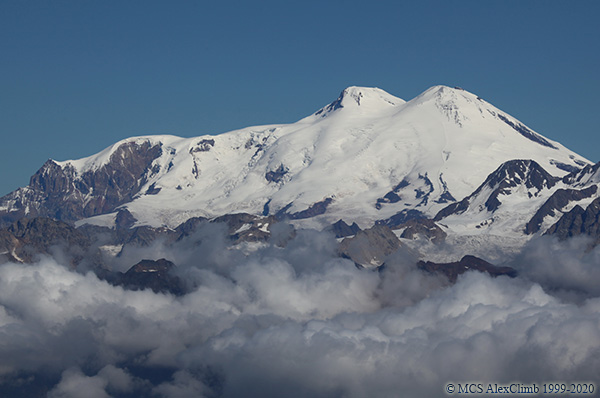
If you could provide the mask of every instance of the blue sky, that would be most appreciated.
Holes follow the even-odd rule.
[[[343,88],[352,85],[377,86],[407,101],[436,83],[462,87],[482,97],[544,135],[561,143],[595,162],[600,160],[600,138],[597,123],[600,100],[600,25],[597,21],[600,2],[590,1],[342,1],[94,1],[33,1],[5,0],[0,3],[0,125],[3,152],[0,158],[0,196],[28,183],[30,177],[47,159],[66,160],[90,155],[125,137],[149,134],[170,134],[189,136],[223,132],[251,125],[294,122],[335,99]]]

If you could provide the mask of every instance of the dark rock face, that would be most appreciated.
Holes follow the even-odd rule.
[[[75,176],[75,170],[71,167],[62,168],[53,161],[49,159],[30,179],[29,187],[34,190],[46,193],[49,197],[60,196],[72,189],[72,182]]]
[[[316,112],[315,115],[321,115],[321,114],[325,115],[335,110],[343,108],[342,102],[344,98],[345,94],[345,91],[342,91],[342,92],[337,99],[326,107]]]
[[[59,248],[69,254],[73,259],[73,267],[87,253],[90,258],[92,257],[87,251],[91,248],[91,242],[88,236],[66,223],[43,217],[32,218],[34,219],[23,218],[7,228],[0,230],[0,249],[10,255],[8,259],[12,261],[23,262],[33,262],[39,254],[50,254],[54,247]]]
[[[270,212],[270,208],[269,207],[271,201],[270,199],[264,204],[263,209],[262,215],[264,216],[268,216]]]
[[[559,178],[552,176],[541,167],[537,162],[530,160],[512,160],[505,163],[487,178],[483,185],[495,188],[485,204],[489,211],[495,211],[501,203],[497,197],[501,194],[508,193],[508,189],[519,185],[523,185],[529,189],[535,188],[538,192],[545,188],[550,188],[555,185]]]
[[[22,239],[35,244],[39,247],[47,247],[58,239],[63,240],[68,244],[81,245],[87,244],[86,240],[75,228],[68,224],[60,221],[56,221],[45,217],[39,217],[32,219],[23,218],[6,229],[17,238]]]
[[[536,162],[532,160],[511,160],[506,162],[498,169],[498,173],[494,173],[490,180],[490,185],[494,184],[503,185],[507,187],[514,187],[520,184],[524,184],[528,188],[534,188],[539,191],[545,188],[550,188],[555,185],[559,178],[555,177],[550,174]],[[514,181],[506,181],[506,178],[512,178]]]
[[[488,211],[493,212],[497,210],[501,204],[499,196],[510,193],[510,189],[519,186],[523,186],[536,192],[530,195],[536,196],[543,189],[547,189],[552,187],[561,179],[551,175],[536,162],[532,160],[511,160],[504,163],[487,177],[484,183],[479,186],[474,193],[461,201],[450,205],[439,211],[434,218],[436,222],[452,214],[460,214],[467,210],[471,200],[482,192],[484,188],[488,188],[493,191],[486,199],[485,206]]]
[[[352,223],[352,225],[349,225],[341,219],[334,223],[330,227],[326,229],[331,231],[335,234],[336,238],[341,238],[354,235],[360,231],[361,231],[360,227],[356,223]]]
[[[578,201],[593,196],[597,191],[597,186],[594,185],[582,190],[568,189],[558,189],[538,210],[532,218],[527,224],[525,230],[525,234],[533,234],[539,231],[544,218],[549,215],[552,216],[556,215],[555,211],[559,211],[572,201]]]
[[[175,228],[175,231],[177,236],[177,240],[180,240],[187,236],[189,236],[194,232],[195,232],[199,225],[203,223],[208,222],[208,219],[201,217],[194,217],[189,219]]]
[[[586,212],[580,205],[576,205],[572,210],[565,214],[553,225],[546,231],[545,235],[554,235],[558,236],[560,240],[564,240],[570,237],[581,235],[583,233],[582,229],[584,222],[583,218],[584,218]]]
[[[236,214],[230,214],[215,218],[210,222],[221,223],[225,223],[228,227],[230,239],[235,243],[246,242],[264,242],[270,238],[270,226],[278,222],[274,216],[264,217],[260,217],[245,213],[238,213]]]
[[[130,230],[128,236],[125,240],[124,244],[131,246],[138,247],[147,247],[160,238],[165,238],[165,240],[172,240],[173,236],[173,231],[167,228],[162,227],[158,228],[147,226],[141,226]]]
[[[429,261],[419,261],[417,265],[419,268],[432,273],[440,273],[446,276],[452,283],[456,282],[457,276],[469,270],[476,270],[481,272],[485,272],[495,277],[497,276],[506,275],[512,278],[517,277],[517,271],[510,267],[502,267],[496,266],[484,260],[474,256],[466,255],[459,262],[443,263],[436,263]]]
[[[441,196],[434,202],[439,203],[457,202],[456,201],[456,200],[450,192],[448,188],[446,183],[443,178],[443,174],[440,174],[439,178],[443,188],[443,192]]]
[[[154,195],[158,194],[161,190],[163,188],[157,187],[155,183],[152,183],[148,188],[145,193],[145,195]]]
[[[427,217],[421,212],[417,210],[412,209],[406,210],[406,209],[385,220],[380,220],[375,223],[379,224],[386,225],[391,228],[394,229],[410,220],[419,219],[423,219]]]
[[[507,117],[502,114],[498,113],[497,116],[508,125],[520,134],[526,138],[541,145],[555,149],[559,149],[553,145],[541,136],[535,133],[525,126],[519,123],[514,123],[507,118]]]
[[[282,163],[277,169],[272,171],[268,171],[265,176],[265,179],[270,182],[278,183],[282,181],[283,177],[288,173],[288,170]]]
[[[314,203],[307,209],[294,213],[287,213],[287,210],[292,206],[292,202],[277,212],[275,216],[278,219],[282,219],[286,218],[293,219],[304,219],[313,217],[324,214],[328,206],[334,200],[331,198],[327,198],[322,201]]]
[[[48,217],[67,222],[72,222],[80,219],[110,212],[120,205],[130,201],[139,193],[142,186],[146,184],[148,178],[159,170],[152,167],[152,162],[162,154],[161,145],[153,145],[148,141],[142,143],[130,142],[124,143],[115,150],[108,163],[97,169],[78,175],[75,169],[70,166],[62,167],[52,160],[48,160],[31,178],[29,186],[0,198],[0,205],[8,207],[7,211],[0,212],[0,219],[5,225],[24,216],[31,218],[39,216]]]
[[[455,214],[461,214],[467,210],[469,206],[469,197],[467,197],[460,201],[461,202],[456,202],[449,205],[438,212],[435,216],[433,220],[435,221],[439,221],[444,218],[450,215]]]
[[[425,176],[419,174],[419,179],[423,181],[425,185],[424,190],[422,189],[415,189],[415,194],[416,198],[421,198],[422,200],[417,206],[427,205],[429,199],[429,195],[435,190],[431,181],[428,177],[426,172]]]
[[[600,243],[600,198],[596,198],[585,210],[577,204],[572,210],[565,214],[552,226],[546,231],[545,235],[556,235],[559,239],[564,240],[571,237],[583,235],[588,235],[595,238],[595,244]]]
[[[1,229],[0,232],[0,263],[9,262],[18,263],[23,261],[16,252],[22,245],[20,241],[12,234],[5,229]]]
[[[117,213],[115,220],[115,227],[118,229],[128,229],[132,227],[135,223],[137,221],[133,215],[126,209],[120,209]]]
[[[553,160],[551,160],[550,163],[556,166],[556,167],[569,173],[574,173],[578,172],[581,168],[579,167]]]
[[[396,203],[402,199],[398,194],[401,189],[409,185],[409,181],[405,178],[389,192],[382,198],[378,198],[376,202],[375,206],[378,210],[382,208],[384,204],[392,203]]]
[[[141,290],[149,288],[156,293],[168,293],[176,295],[182,295],[186,292],[182,282],[178,277],[169,273],[175,268],[175,264],[163,258],[158,260],[143,260],[131,267],[127,272],[123,273],[106,274],[102,276],[109,282],[114,285],[123,287],[130,290]]]
[[[600,243],[600,198],[597,198],[584,210],[581,206],[577,205],[570,211],[562,215],[560,219],[545,232],[545,235],[556,235],[560,240],[564,240],[574,236],[587,235],[594,238],[593,246]],[[572,186],[581,187],[598,180],[596,179],[600,170],[600,162],[593,165],[585,165],[582,169],[567,175],[562,179],[563,182]],[[560,194],[561,196],[555,199],[556,207],[562,205],[566,201],[579,200],[597,195],[597,185],[591,185],[586,188],[579,190],[572,189]],[[549,201],[543,205],[552,208],[553,203]]]
[[[324,214],[326,212],[327,206],[334,200],[330,198],[326,198],[324,201],[317,202],[312,205],[307,209],[290,215],[290,218],[295,219],[301,219],[310,218],[315,216]]]
[[[425,237],[435,243],[442,243],[445,239],[447,235],[433,220],[427,219],[412,219],[396,227],[395,229],[406,228],[401,235],[401,238],[410,239],[414,239],[420,236]]]
[[[376,267],[382,265],[386,257],[400,248],[402,244],[390,228],[384,225],[376,225],[371,228],[357,232],[355,236],[350,238],[345,238],[339,245],[338,251],[342,257],[350,259],[362,267]]]
[[[390,191],[382,198],[378,198],[375,206],[377,209],[381,209],[383,204],[392,203],[396,203],[400,201],[401,197],[396,193],[392,191]]]
[[[215,140],[213,139],[203,139],[197,143],[195,147],[191,148],[189,152],[191,153],[204,152],[208,152],[215,144]]]
[[[563,182],[570,185],[579,185],[584,184],[593,176],[599,171],[600,167],[600,162],[593,165],[586,165],[580,170],[571,173],[563,177]]]

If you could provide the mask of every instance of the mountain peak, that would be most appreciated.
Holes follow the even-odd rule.
[[[315,114],[323,116],[342,108],[359,109],[371,111],[386,110],[398,105],[404,104],[406,101],[392,95],[381,89],[374,87],[368,87],[350,86],[343,90],[334,102],[316,112]]]
[[[535,161],[530,159],[513,159],[502,164],[498,169],[488,176],[486,182],[489,186],[505,188],[515,186],[518,184],[524,184],[529,188],[536,188],[540,190],[544,188],[551,188],[560,179],[551,175]]]
[[[496,211],[503,202],[499,199],[504,196],[511,195],[513,188],[530,197],[537,197],[542,190],[547,189],[551,189],[561,179],[550,174],[536,161],[529,159],[514,159],[505,162],[498,167],[495,171],[488,175],[486,179],[471,195],[465,198],[460,202],[456,202],[449,205],[437,213],[434,220],[438,221],[453,214],[461,214],[468,210],[471,205],[478,202],[483,204],[488,212],[492,213]],[[484,210],[484,206],[479,206],[479,212]]]
[[[410,102],[422,103],[430,101],[434,101],[436,104],[445,105],[456,103],[460,101],[472,102],[476,100],[481,100],[478,96],[459,87],[451,87],[443,85],[437,85],[431,87],[418,96]]]
[[[230,213],[269,214],[285,214],[296,222],[310,216],[308,223],[332,222],[351,215],[350,221],[365,226],[377,220],[408,214],[432,216],[449,203],[471,194],[491,172],[510,159],[533,159],[553,175],[564,176],[568,171],[588,164],[586,160],[556,143],[541,146],[542,139],[518,121],[464,90],[435,85],[420,96],[421,104],[413,100],[407,103],[377,88],[351,86],[343,90],[336,101],[320,111],[295,123],[250,127],[218,135],[183,138],[172,136],[144,136],[125,139],[94,155],[81,159],[49,163],[36,174],[28,187],[0,198],[0,222],[27,214],[50,216],[73,222],[93,217],[99,225],[114,225],[119,207],[125,205],[139,225],[176,226],[190,216],[215,217]],[[537,167],[520,162],[496,177],[498,181],[525,181],[516,188],[535,194],[538,189],[527,187],[528,182],[536,188],[550,178],[531,172]],[[485,192],[498,189],[495,185]]]

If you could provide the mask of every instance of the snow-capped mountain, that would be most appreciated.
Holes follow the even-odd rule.
[[[496,170],[470,195],[458,202],[454,202],[438,212],[433,220],[440,226],[447,235],[451,244],[463,247],[466,251],[480,255],[487,253],[488,258],[496,259],[519,250],[531,237],[542,234],[553,234],[562,239],[578,235],[587,234],[600,241],[600,220],[598,216],[597,204],[599,200],[600,184],[595,174],[600,163],[572,172],[561,178],[552,176],[535,161],[515,159],[504,163]],[[490,255],[491,248],[496,251],[496,255]]]
[[[5,222],[25,216],[47,215],[62,220],[114,225],[118,209],[126,208],[141,225],[173,227],[194,216],[211,217],[240,212],[289,218],[299,223],[324,226],[342,218],[364,227],[395,216],[402,218],[407,214],[439,219],[451,224],[438,213],[452,203],[460,207],[463,199],[480,203],[488,212],[492,210],[479,195],[496,190],[496,195],[516,187],[502,187],[501,174],[485,188],[480,186],[492,172],[513,159],[526,159],[534,162],[514,164],[526,174],[534,171],[545,179],[541,186],[530,187],[526,181],[520,196],[538,198],[539,203],[554,182],[568,173],[591,169],[590,162],[558,143],[545,138],[477,96],[458,88],[435,86],[407,102],[376,88],[348,87],[335,101],[296,123],[251,127],[219,135],[184,138],[173,136],[148,136],[125,139],[95,155],[82,159],[57,162],[50,159],[31,179],[30,184],[0,199],[0,211]]]
[[[522,160],[518,159],[505,162],[499,168],[489,175],[483,183],[470,195],[458,202],[451,204],[438,212],[434,219],[457,228],[461,227],[474,233],[478,230],[497,230],[508,233],[522,232],[522,225],[531,219],[531,210],[539,207],[550,196],[552,189],[560,179],[551,175],[536,162],[532,160]]]

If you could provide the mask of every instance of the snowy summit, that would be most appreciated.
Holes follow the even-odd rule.
[[[90,157],[59,162],[49,161],[32,178],[32,183],[2,198],[0,204],[4,214],[15,219],[20,215],[51,215],[61,209],[64,220],[112,225],[119,209],[127,209],[137,221],[137,225],[174,226],[194,216],[212,217],[240,212],[287,217],[295,222],[316,225],[328,225],[342,218],[366,226],[399,214],[415,214],[431,218],[450,204],[455,203],[472,194],[487,177],[505,162],[516,159],[531,159],[553,176],[562,177],[591,163],[553,140],[547,139],[479,97],[459,88],[434,86],[408,102],[377,88],[347,87],[335,101],[295,123],[250,127],[215,136],[184,138],[173,136],[147,136],[125,139]],[[60,189],[65,193],[59,204],[47,203],[53,189]]]

